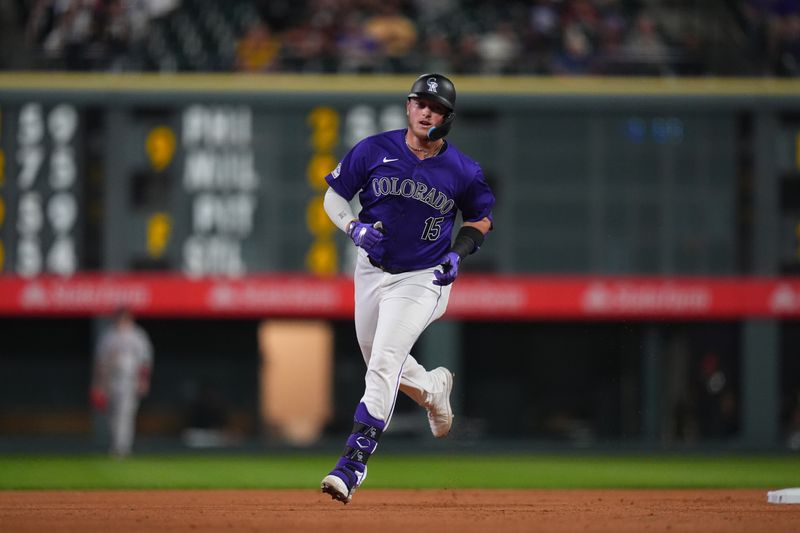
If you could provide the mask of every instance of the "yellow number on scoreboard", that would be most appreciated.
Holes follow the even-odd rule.
[[[171,231],[171,217],[165,213],[155,213],[149,217],[147,225],[147,251],[151,258],[160,258],[163,254],[168,244]]]

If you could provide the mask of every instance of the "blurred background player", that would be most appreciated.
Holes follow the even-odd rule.
[[[146,332],[136,324],[131,313],[125,309],[120,309],[114,314],[112,324],[101,336],[96,349],[94,361],[91,394],[92,403],[95,409],[107,411],[110,436],[110,454],[117,457],[125,457],[131,453],[135,432],[135,420],[140,400],[149,392],[150,379],[153,361],[152,344]]]
[[[448,435],[454,419],[449,399],[454,377],[444,366],[428,371],[408,353],[425,328],[444,313],[461,262],[466,256],[477,251],[492,226],[491,211],[495,200],[479,165],[444,140],[455,119],[456,90],[451,80],[439,74],[424,74],[414,82],[406,102],[408,127],[371,136],[358,143],[326,178],[329,188],[325,197],[325,209],[334,224],[347,233],[359,249],[355,273],[355,329],[367,368],[364,394],[355,411],[353,430],[334,469],[321,482],[322,491],[347,504],[367,474],[366,464],[384,430],[389,426],[399,389],[427,410],[431,432],[438,438]],[[349,201],[358,193],[362,209],[356,218]],[[460,210],[463,222],[453,243],[451,236]]]

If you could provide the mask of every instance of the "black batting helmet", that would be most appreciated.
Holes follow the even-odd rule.
[[[419,76],[412,85],[408,98],[424,97],[428,97],[435,100],[443,105],[451,111],[455,111],[456,91],[454,85],[451,80],[440,74],[430,73]]]
[[[452,126],[455,115],[456,90],[454,85],[450,79],[440,74],[434,73],[420,75],[413,83],[408,98],[426,97],[434,100],[447,108],[449,112],[445,116],[444,121],[438,126],[432,127],[428,132],[428,137],[434,140],[442,138],[448,134]]]

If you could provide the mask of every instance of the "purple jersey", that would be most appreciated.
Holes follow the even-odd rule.
[[[485,180],[480,166],[449,143],[444,151],[434,158],[419,160],[405,144],[406,129],[385,132],[364,139],[350,150],[335,169],[326,176],[326,182],[340,195],[350,201],[358,192],[362,209],[359,215],[359,221],[372,224],[380,220],[386,234],[380,256],[373,258],[389,271],[407,271],[427,268],[438,265],[450,248],[453,228],[457,213],[460,209],[464,221],[478,221],[491,215],[494,197]]]

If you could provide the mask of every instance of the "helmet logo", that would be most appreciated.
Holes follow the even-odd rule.
[[[427,84],[430,92],[435,93],[437,93],[437,89],[438,85],[436,78],[432,77],[427,79]]]

